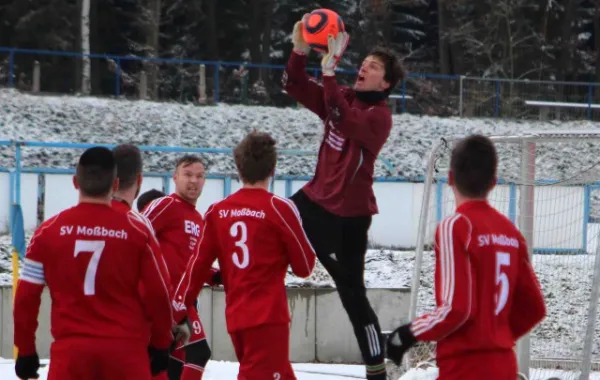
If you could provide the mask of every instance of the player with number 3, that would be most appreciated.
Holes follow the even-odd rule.
[[[177,288],[173,302],[176,322],[185,318],[186,309],[193,305],[214,261],[218,260],[226,295],[226,323],[240,366],[238,379],[249,380],[280,379],[285,380],[295,379],[289,360],[289,349],[290,317],[284,280],[289,265],[296,276],[305,277],[310,276],[315,264],[315,253],[303,230],[298,211],[291,201],[268,192],[270,179],[274,174],[277,157],[275,142],[267,133],[251,132],[234,150],[235,162],[244,187],[223,200],[212,205],[205,214],[205,222],[197,252]]]
[[[444,219],[435,231],[435,254],[436,260],[435,281],[436,309],[396,329],[388,338],[386,356],[398,364],[402,361],[404,353],[419,341],[437,341],[436,358],[439,369],[439,380],[469,380],[474,379],[501,380],[516,379],[518,370],[514,348],[516,341],[536,326],[547,314],[539,283],[531,266],[526,241],[513,223],[488,203],[487,196],[496,183],[497,153],[491,140],[481,135],[472,135],[458,142],[452,151],[448,183],[452,187],[457,204],[456,213]]]
[[[118,188],[117,169],[113,153],[105,147],[94,147],[85,151],[80,158],[73,181],[79,193],[78,204],[45,221],[34,233],[26,253],[14,301],[14,344],[19,349],[14,371],[20,379],[38,378],[39,360],[36,350],[35,336],[43,289],[47,285],[51,298],[51,330],[54,341],[51,347],[51,361],[48,380],[100,379],[105,380],[151,380],[151,368],[148,356],[148,324],[151,330],[150,349],[167,350],[173,341],[172,329],[171,296],[169,282],[160,266],[160,248],[147,222],[136,213],[125,212],[111,207],[111,194]],[[142,296],[139,291],[140,283],[145,291]],[[155,370],[166,371],[166,360],[163,367]]]

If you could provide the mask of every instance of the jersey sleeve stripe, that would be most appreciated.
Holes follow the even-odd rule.
[[[451,310],[454,292],[454,259],[453,232],[454,226],[460,215],[455,215],[444,220],[441,225],[439,237],[440,241],[440,267],[441,273],[440,277],[442,301],[442,306],[428,317],[413,324],[413,334],[418,335],[430,330],[436,325],[443,321]]]
[[[305,262],[307,270],[310,272],[310,266],[308,263],[307,254],[304,249],[296,233],[293,228],[289,225],[285,219],[279,211],[276,206],[274,200],[277,199],[279,200],[281,198],[275,196],[271,198],[271,203],[273,208],[286,226],[290,231],[298,244],[303,255],[303,258]],[[299,214],[295,210],[295,206],[290,204],[291,201],[286,200],[282,203],[291,208],[293,212],[297,219],[303,234],[304,234],[304,238],[314,252],[314,249],[309,241],[303,228],[302,227],[302,222]]]
[[[161,214],[173,203],[173,199],[169,196],[165,196],[152,201],[143,214],[146,217],[152,222]]]
[[[25,257],[22,273],[20,279],[28,282],[41,285],[45,285],[45,278],[44,273],[43,264],[32,260]]]
[[[172,310],[170,309],[171,296],[167,282],[163,276],[158,263],[158,256],[149,244],[146,244],[146,246],[151,253],[153,263],[166,295],[167,301],[167,306],[169,308],[171,315],[171,320],[173,320]],[[145,224],[143,221],[139,221],[136,216],[132,214],[128,214],[128,220],[132,227],[137,230],[149,239],[155,239],[153,233],[149,230],[144,230]],[[135,222],[143,224],[143,226],[137,226]]]

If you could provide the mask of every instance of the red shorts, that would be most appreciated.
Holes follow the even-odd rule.
[[[151,380],[150,366],[147,345],[143,342],[136,344],[129,340],[106,339],[96,338],[70,338],[54,341],[51,346],[48,380],[108,379],[115,380],[128,380],[132,379]]]
[[[274,324],[270,325],[263,325],[230,333],[237,358],[240,363],[238,380],[263,380],[267,379],[288,380],[296,380],[296,379],[289,360],[289,343],[290,329],[289,324]]]
[[[466,355],[462,355],[436,361],[439,368],[439,375],[438,380],[477,380],[481,379],[492,380],[513,380],[517,378],[517,364],[515,352],[511,350],[509,351],[477,352]]]
[[[192,344],[206,339],[206,335],[201,322],[196,308],[192,307],[188,309],[188,319],[190,326],[191,334],[190,339],[188,344]],[[183,344],[179,344],[176,348],[171,354],[171,357],[182,362],[185,362],[185,350]]]

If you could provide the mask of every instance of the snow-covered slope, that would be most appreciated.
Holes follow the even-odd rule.
[[[232,148],[248,132],[255,128],[269,132],[276,138],[281,148],[317,151],[322,135],[322,123],[314,114],[304,109],[230,105],[207,106],[203,107],[173,103],[164,103],[56,96],[35,96],[4,89],[0,91],[0,139],[12,139],[71,142],[108,143],[130,142],[135,144],[195,147]],[[499,135],[514,135],[531,129],[600,129],[599,124],[586,121],[565,123],[543,123],[489,119],[441,118],[403,114],[394,116],[394,125],[390,137],[381,154],[396,168],[392,174],[415,179],[423,175],[426,158],[433,144],[443,137],[461,135],[476,132]],[[539,145],[537,178],[556,179],[570,177],[573,171],[589,167],[600,155],[600,143],[580,143],[557,146]],[[33,148],[24,150],[25,166],[67,167],[74,163],[78,152],[66,149],[55,150]],[[312,175],[314,166],[314,157],[289,157],[283,157],[278,167],[278,173],[294,175]],[[509,151],[500,146],[502,177],[513,177],[517,175],[518,156],[515,146]],[[151,153],[146,156],[147,170],[164,171],[172,169],[174,154]],[[229,155],[206,154],[212,172],[232,173],[236,170]],[[0,166],[12,165],[12,152],[0,148]],[[381,162],[377,169],[377,175],[390,175]],[[590,153],[581,156],[582,148]]]

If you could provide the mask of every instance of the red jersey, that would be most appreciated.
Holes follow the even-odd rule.
[[[391,131],[392,125],[391,111],[384,100],[374,104],[366,104],[356,98],[354,89],[347,87],[339,87],[334,76],[324,76],[322,85],[306,74],[306,55],[292,52],[283,77],[283,85],[286,91],[307,108],[314,112],[323,120],[325,128],[324,137],[320,145],[314,177],[302,189],[310,199],[332,213],[341,216],[363,216],[379,213],[373,189],[375,162]]]
[[[110,338],[139,341],[148,345],[147,316],[152,324],[152,344],[159,348],[167,348],[173,339],[171,329],[173,320],[170,306],[171,298],[167,280],[162,277],[159,265],[159,247],[146,223],[131,213],[125,214],[107,205],[87,203],[82,203],[62,212],[41,224],[33,236],[25,256],[22,274],[18,283],[14,304],[14,336],[15,344],[23,355],[35,352],[35,332],[43,288],[47,284],[51,298],[51,331],[55,341],[71,337],[87,338]],[[151,296],[142,298],[138,289],[140,281]]]
[[[201,228],[203,221],[201,214],[197,211],[195,206],[184,200],[176,194],[171,195],[159,198],[151,202],[145,209],[143,213],[151,222],[158,240],[172,280],[174,285],[178,283],[185,270],[189,260],[195,251],[196,246],[200,238]]]
[[[303,230],[299,214],[294,204],[288,200],[274,195],[262,189],[243,188],[223,200],[212,205],[207,211],[201,241],[193,261],[176,289],[173,305],[176,311],[175,316],[177,321],[184,319],[186,307],[193,305],[214,261],[218,259],[226,295],[226,316],[228,332],[232,332],[264,324],[289,323],[290,317],[284,280],[289,264],[296,276],[305,277],[310,276],[315,264],[315,253]]]
[[[545,317],[546,309],[539,283],[530,263],[526,242],[514,224],[485,201],[470,201],[459,206],[455,215],[445,218],[436,230],[435,239],[436,267],[435,272],[435,292],[437,309],[416,319],[411,324],[411,329],[418,341],[437,341],[437,360],[474,351],[512,350],[516,340],[533,328]]]
[[[111,201],[111,207],[126,214],[129,213],[136,218],[146,223],[147,228],[152,232],[152,237],[156,245],[160,246],[154,235],[154,232],[152,226],[146,217],[132,209],[130,205],[126,201],[118,199],[113,198]],[[169,290],[172,294],[172,281],[165,261],[161,251],[159,249],[156,253],[157,257],[159,256],[158,262],[163,278],[165,278],[169,287]],[[140,282],[140,293],[144,294],[143,284]]]

